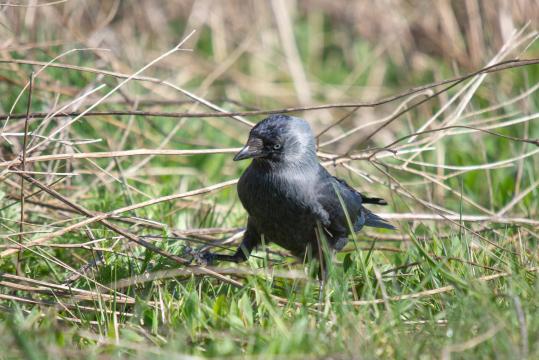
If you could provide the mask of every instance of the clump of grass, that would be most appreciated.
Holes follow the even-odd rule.
[[[496,27],[494,39],[470,36],[481,22],[494,27],[491,4],[481,4],[482,16],[474,17],[473,0],[466,16],[441,4],[435,24],[453,18],[459,26],[434,29],[420,16],[397,22],[394,15],[406,10],[404,2],[397,2],[390,17],[373,5],[378,21],[403,30],[401,49],[383,34],[378,42],[356,39],[366,32],[364,23],[352,32],[347,24],[361,12],[299,4],[296,14],[281,1],[267,7],[258,3],[207,6],[203,1],[171,8],[148,1],[131,8],[121,3],[83,6],[70,1],[40,7],[7,7],[2,15],[10,45],[2,51],[0,66],[1,111],[0,196],[0,340],[6,358],[181,358],[185,357],[410,358],[533,358],[539,356],[537,222],[538,106],[537,31],[529,26],[519,6],[501,11],[519,26],[516,31]],[[251,124],[264,117],[264,110],[291,108],[310,121],[319,135],[319,155],[324,165],[362,191],[386,198],[391,205],[383,216],[399,226],[399,232],[361,232],[330,266],[326,291],[320,303],[315,270],[270,245],[260,250],[245,264],[206,268],[190,262],[198,250],[211,247],[230,252],[241,238],[245,215],[235,195],[234,182],[244,168],[230,161],[230,156],[244,140]],[[456,77],[453,65],[470,70],[516,58],[533,60],[503,65],[445,85],[405,91],[418,85]],[[413,43],[426,36],[446,39],[455,49],[442,46],[430,49]],[[261,21],[228,21],[226,14],[240,6]],[[377,102],[397,94],[407,94],[390,102]],[[277,21],[260,14],[267,9]],[[528,17],[537,9],[530,1]]]

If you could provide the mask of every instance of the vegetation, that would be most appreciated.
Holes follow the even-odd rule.
[[[539,358],[539,255],[537,248],[539,233],[539,125],[539,48],[536,27],[539,10],[533,0],[505,6],[491,1],[437,2],[417,2],[412,9],[408,2],[347,2],[180,2],[80,2],[72,0],[49,3],[29,1],[30,6],[0,5],[0,127],[0,343],[2,359],[120,358],[165,359],[208,357],[356,358],[530,358]],[[399,228],[398,232],[363,230],[333,261],[321,303],[314,269],[271,245],[259,250],[243,265],[199,266],[195,254],[210,247],[225,253],[236,249],[246,218],[233,184],[247,164],[232,162],[232,155],[246,139],[250,124],[264,118],[265,111],[302,107],[292,113],[308,119],[319,136],[319,157],[331,171],[365,193],[387,199],[390,206],[375,209]],[[407,92],[416,86],[443,82],[510,59],[533,59],[524,63],[515,62],[454,82]],[[389,102],[376,101],[406,94]]]

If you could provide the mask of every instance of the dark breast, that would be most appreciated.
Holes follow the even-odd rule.
[[[290,251],[297,256],[303,256],[306,246],[311,243],[316,244],[316,238],[315,229],[318,217],[314,214],[312,204],[314,197],[311,184],[314,179],[309,179],[305,176],[280,176],[270,172],[260,172],[250,166],[238,181],[238,192],[241,202],[248,213],[251,221],[265,242],[273,242]]]

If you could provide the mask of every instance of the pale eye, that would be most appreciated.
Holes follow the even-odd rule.
[[[274,143],[273,148],[275,150],[279,150],[281,148],[281,144],[277,144],[279,143],[275,144]]]

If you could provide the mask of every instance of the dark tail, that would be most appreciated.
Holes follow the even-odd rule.
[[[363,208],[364,211],[365,221],[364,225],[367,226],[379,228],[383,228],[393,230],[397,229],[386,220],[380,217],[373,213],[369,210],[365,208]]]
[[[383,205],[387,205],[387,203],[384,199],[373,197],[368,197],[362,194],[359,195],[361,195],[362,203],[368,204]]]

